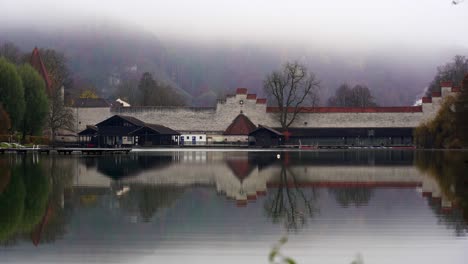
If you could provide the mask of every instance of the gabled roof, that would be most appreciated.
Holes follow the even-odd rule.
[[[52,91],[52,82],[46,68],[40,55],[39,51],[37,47],[35,47],[33,51],[31,56],[30,61],[31,66],[37,70],[44,80],[45,81],[46,89],[48,94],[51,95]]]
[[[251,121],[248,117],[243,114],[239,114],[227,128],[224,132],[223,134],[226,135],[248,135],[248,134],[256,129],[256,127]]]
[[[89,108],[106,107],[110,107],[110,105],[105,99],[101,98],[78,98],[73,100],[72,107],[83,108]]]
[[[236,177],[241,181],[248,177],[255,167],[254,165],[250,163],[248,159],[227,159],[226,162],[228,166]]]
[[[136,126],[140,126],[141,127],[145,126],[145,123],[142,121],[134,117],[121,115],[115,115],[111,117],[102,121],[95,125],[98,127],[104,123],[112,119],[117,118],[123,119],[132,124]]]
[[[91,125],[87,125],[86,127],[87,128],[77,134],[80,135],[93,135],[97,133],[98,132],[98,128],[95,126]]]
[[[265,126],[259,125],[259,127],[250,133],[248,134],[250,135],[255,133],[261,130],[266,130],[270,132],[279,136],[283,136],[284,135],[280,132],[272,128]]]
[[[157,134],[164,135],[180,135],[180,133],[176,131],[162,125],[155,124],[151,124],[145,123],[145,125],[129,133],[130,134],[138,134],[138,132],[139,132],[146,129],[151,131]]]

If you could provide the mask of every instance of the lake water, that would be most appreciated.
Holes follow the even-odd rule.
[[[127,155],[99,156],[20,155],[10,154],[0,155],[0,263],[270,263],[269,255],[276,264],[289,257],[298,263],[450,263],[468,263],[468,152],[363,150],[357,151],[264,152],[246,151],[198,151],[166,151],[131,153]]]

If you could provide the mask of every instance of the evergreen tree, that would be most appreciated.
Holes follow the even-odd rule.
[[[5,110],[8,114],[10,118],[11,122],[12,129],[15,130],[21,127],[21,124],[25,109],[24,92],[23,84],[14,64],[10,63],[2,57],[0,59],[0,102],[2,103]]]

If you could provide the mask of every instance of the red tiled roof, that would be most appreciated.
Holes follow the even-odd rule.
[[[389,113],[422,112],[422,106],[405,106],[403,107],[302,107],[299,112],[306,113],[383,113],[387,112]],[[267,112],[279,112],[279,107],[267,107]],[[287,112],[294,112],[294,108],[289,108]]]
[[[267,103],[267,99],[263,98],[258,99],[256,100],[256,104],[266,104]]]
[[[247,88],[237,88],[236,90],[236,94],[247,94]]]
[[[443,87],[452,87],[453,83],[450,81],[442,81],[441,83],[440,81],[440,86]]]
[[[243,114],[239,114],[227,128],[223,134],[226,135],[247,135],[251,132],[256,129],[256,127],[250,120],[250,119]]]
[[[247,99],[256,99],[256,94],[247,94]]]
[[[254,167],[247,159],[236,159],[232,158],[234,159],[228,159],[226,162],[228,166],[237,178],[242,181],[244,179],[248,177],[252,171],[253,171]]]
[[[441,92],[432,92],[432,97],[441,97]]]
[[[46,68],[40,55],[39,51],[37,47],[35,47],[33,51],[31,56],[30,61],[31,66],[37,70],[44,80],[46,85],[46,89],[48,94],[51,95],[52,89],[52,82]]]
[[[452,87],[451,91],[454,92],[461,92],[461,88],[457,86],[453,86],[455,87]]]
[[[432,103],[432,98],[430,97],[423,97],[422,99],[422,103]]]

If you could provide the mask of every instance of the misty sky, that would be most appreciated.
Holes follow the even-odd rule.
[[[122,25],[138,26],[161,37],[200,41],[245,42],[272,44],[273,43],[292,43],[296,45],[309,45],[330,47],[345,46],[359,48],[398,44],[424,47],[443,46],[468,47],[468,0],[453,6],[450,0],[340,0],[328,1],[298,0],[234,0],[230,1],[216,0],[166,0],[162,1],[136,0],[82,0],[78,1],[60,0],[0,0],[1,24],[26,26],[42,24],[63,26],[69,23],[101,21],[117,21]]]

